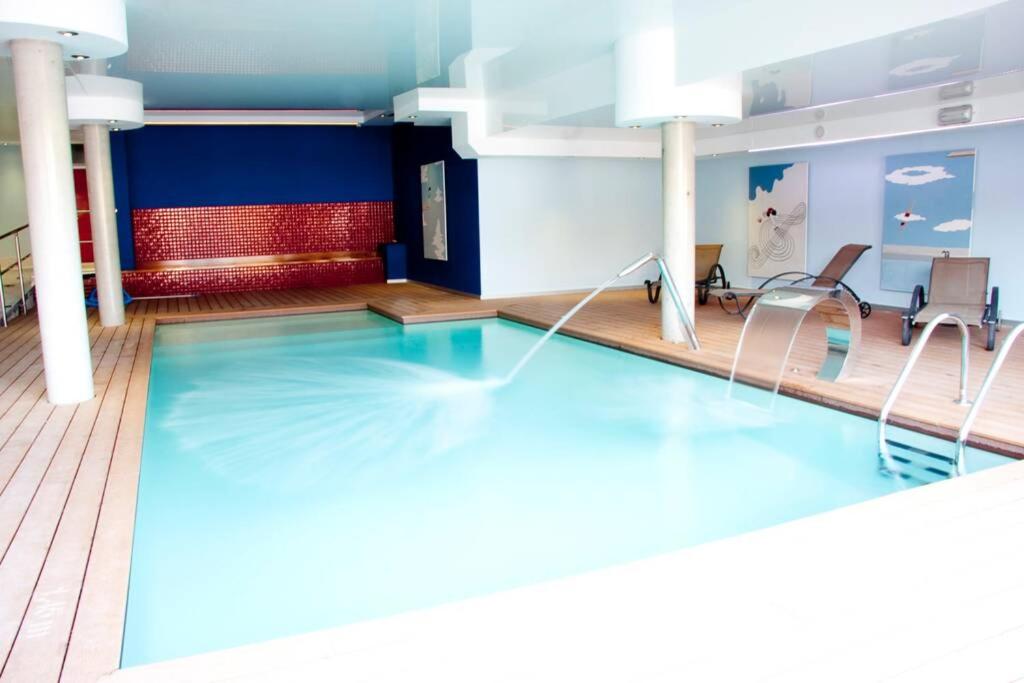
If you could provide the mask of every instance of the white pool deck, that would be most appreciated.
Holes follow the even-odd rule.
[[[959,479],[910,490],[794,522],[619,567],[372,622],[116,672],[104,680],[114,683],[169,681],[444,681],[451,682],[594,681],[901,681],[1024,681],[1024,463],[1016,463]]]

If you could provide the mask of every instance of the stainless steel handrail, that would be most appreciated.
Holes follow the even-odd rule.
[[[7,305],[2,276],[16,267],[18,271],[18,275],[20,295],[19,306],[23,315],[27,310],[27,304],[23,263],[31,257],[31,253],[22,255],[20,239],[20,233],[29,228],[27,224],[0,234],[0,241],[13,235],[15,243],[16,261],[9,266],[0,270],[0,315],[4,327],[8,326]]]
[[[0,275],[4,275],[17,267],[17,261],[27,261],[32,258],[32,254],[27,254],[23,256],[18,255],[6,268],[0,268]],[[13,249],[16,253],[22,251],[22,246],[18,245]]]
[[[10,230],[4,233],[0,234],[0,240],[16,233],[19,233],[29,228],[28,223],[19,227]]]
[[[1005,360],[1017,339],[1024,331],[1024,323],[1019,323],[1010,332],[1004,340],[1000,349],[982,384],[971,408],[965,418],[958,433],[956,445],[956,464],[958,473],[962,474],[964,466],[964,454],[968,437],[982,405]]]
[[[947,313],[942,313],[930,322],[924,329],[919,340],[913,348],[907,362],[892,388],[882,408],[879,419],[878,440],[879,454],[883,456],[887,451],[885,432],[886,422],[896,401],[930,337],[938,325],[949,320],[955,322],[961,334],[961,363],[959,393],[956,403],[967,406],[967,386],[969,367],[969,330],[964,320],[955,314]]]

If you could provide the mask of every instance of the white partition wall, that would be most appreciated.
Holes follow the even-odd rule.
[[[487,158],[478,160],[482,291],[483,298],[580,290],[598,286],[639,255],[661,249],[661,166],[658,160],[589,159],[577,158]],[[641,284],[645,277],[657,277],[653,266],[624,279],[622,285]]]

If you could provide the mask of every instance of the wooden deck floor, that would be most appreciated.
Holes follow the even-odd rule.
[[[93,681],[118,667],[125,604],[137,481],[154,330],[157,323],[254,315],[361,309],[365,307],[404,323],[500,315],[534,325],[549,325],[580,298],[577,294],[502,301],[482,301],[415,284],[219,295],[135,302],[128,307],[128,322],[120,328],[100,328],[94,316],[89,317],[95,371],[96,399],[78,406],[55,407],[46,403],[36,321],[30,314],[0,332],[0,663],[0,681]],[[717,374],[728,373],[741,322],[710,306],[699,309],[698,324],[705,350],[698,354],[658,340],[658,313],[637,290],[605,293],[565,329],[569,334]],[[799,337],[783,390],[866,414],[877,412],[908,351],[898,344],[898,320],[893,313],[878,312],[864,325],[865,352],[851,382],[833,385],[813,379],[813,369],[821,357],[821,329],[809,324]],[[957,339],[952,331],[940,330],[897,410],[899,419],[941,431],[955,429],[964,411],[952,403],[958,369]],[[1014,352],[976,432],[1006,451],[1024,453],[1024,426],[1019,419],[1024,399],[1024,352]],[[976,345],[972,351],[974,393],[992,356]]]

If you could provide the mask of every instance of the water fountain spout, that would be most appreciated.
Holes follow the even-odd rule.
[[[622,278],[627,276],[652,261],[657,259],[656,255],[652,253],[648,253],[633,263],[626,267],[617,274],[616,278]]]

